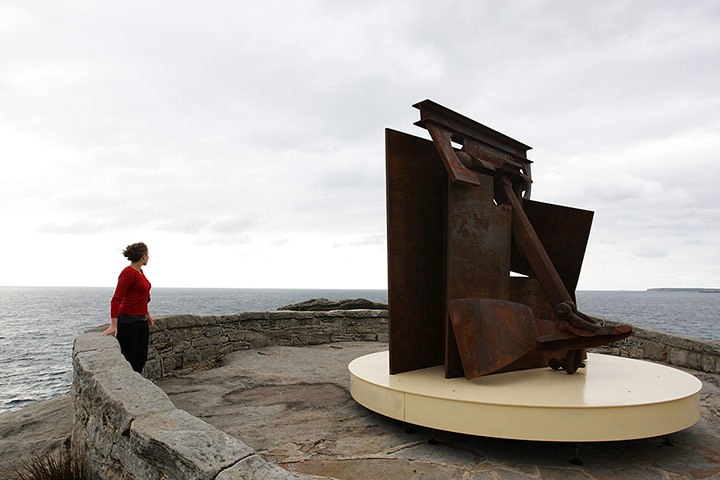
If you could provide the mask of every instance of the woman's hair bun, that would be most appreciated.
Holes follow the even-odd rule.
[[[140,260],[144,254],[148,253],[148,248],[143,242],[139,242],[127,246],[123,253],[126,258],[132,262],[135,262]]]

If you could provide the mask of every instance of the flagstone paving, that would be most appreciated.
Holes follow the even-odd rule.
[[[630,441],[586,443],[580,446],[581,465],[573,464],[575,445],[566,443],[518,441],[478,437],[413,427],[372,412],[357,404],[349,394],[348,363],[356,357],[387,349],[387,344],[372,342],[353,342],[301,347],[272,347],[236,352],[225,357],[217,368],[183,376],[161,379],[156,382],[177,406],[245,442],[266,458],[293,472],[343,479],[458,479],[469,480],[492,479],[681,479],[720,478],[720,376],[690,371],[704,383],[701,398],[701,419],[696,425],[670,436],[670,445],[664,437]]]

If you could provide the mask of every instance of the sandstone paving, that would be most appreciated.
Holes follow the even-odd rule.
[[[704,383],[701,398],[702,418],[695,426],[670,436],[671,445],[664,437],[620,442],[592,442],[581,445],[582,466],[570,463],[575,451],[573,443],[504,440],[472,436],[413,427],[370,411],[355,403],[349,393],[348,363],[358,356],[387,349],[387,344],[375,342],[353,342],[301,347],[270,347],[236,352],[225,357],[217,368],[156,381],[177,406],[246,443],[263,457],[294,473],[345,479],[540,479],[675,479],[720,478],[720,376],[693,372]]]

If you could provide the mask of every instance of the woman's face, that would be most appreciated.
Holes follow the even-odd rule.
[[[146,252],[141,258],[142,264],[143,266],[148,264],[149,258],[149,252]]]

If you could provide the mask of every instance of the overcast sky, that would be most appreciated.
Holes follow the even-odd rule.
[[[595,218],[578,289],[643,289],[651,287],[720,287],[720,171],[720,1],[377,1],[298,1],[276,2],[201,1],[0,1],[0,225],[0,285],[113,286],[126,261],[120,253],[127,244],[144,240],[152,256],[145,271],[155,287],[387,288],[384,146],[386,126],[427,138],[427,132],[412,125],[420,116],[411,105],[427,97],[533,147],[533,199],[594,210]]]

